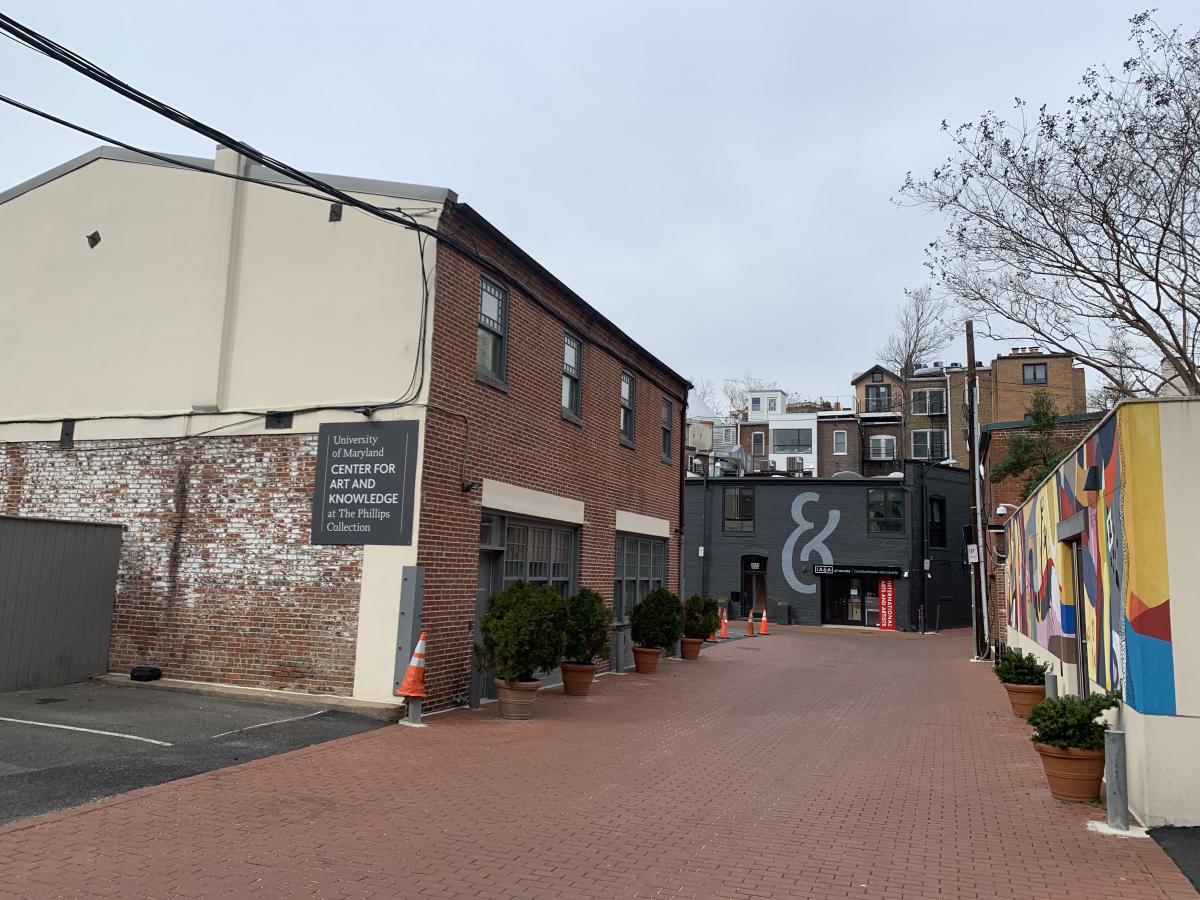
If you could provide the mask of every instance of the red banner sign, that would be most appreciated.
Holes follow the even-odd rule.
[[[881,578],[879,582],[880,615],[879,628],[886,630],[895,630],[895,620],[894,616],[895,608],[895,584],[894,579]]]

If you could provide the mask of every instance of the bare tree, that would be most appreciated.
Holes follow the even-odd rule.
[[[777,388],[777,383],[747,373],[741,376],[723,379],[723,392],[731,412],[742,412],[748,407],[748,393],[755,391],[768,390]]]
[[[712,413],[718,413],[720,404],[715,383],[710,379],[702,379],[698,378],[693,380],[693,386],[692,390],[695,397],[707,407]]]
[[[896,374],[906,383],[920,366],[929,362],[952,342],[955,333],[947,300],[934,296],[929,286],[906,291],[906,300],[896,314],[896,329],[883,347],[876,352],[877,361]]]
[[[948,217],[945,232],[929,249],[929,264],[939,284],[981,323],[981,332],[997,339],[1034,339],[1055,350],[1073,354],[1120,396],[1153,392],[1162,384],[1164,370],[1178,373],[1178,384],[1185,393],[1200,393],[1197,345],[1200,329],[1200,36],[1186,37],[1177,29],[1163,30],[1145,12],[1130,20],[1135,54],[1116,71],[1105,68],[1087,70],[1080,91],[1056,114],[1043,106],[1033,115],[1018,97],[1016,121],[1009,122],[990,112],[955,129],[943,123],[956,152],[925,181],[907,177],[901,192],[907,203],[940,211]]]

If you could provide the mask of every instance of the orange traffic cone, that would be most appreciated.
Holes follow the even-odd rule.
[[[719,637],[722,639],[729,639],[730,635],[729,636],[728,618],[726,610],[722,607],[721,614],[721,624]]]
[[[769,635],[769,629],[767,615],[765,606],[762,615],[759,630],[759,635]]]
[[[425,698],[424,682],[426,647],[426,633],[422,631],[410,662],[404,679],[401,685],[395,689],[395,695],[410,698]]]
[[[755,628],[752,610],[748,615],[746,629],[746,636],[755,636]]]

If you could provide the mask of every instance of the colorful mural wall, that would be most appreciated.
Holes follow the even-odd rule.
[[[1072,665],[1077,660],[1080,634],[1085,638],[1085,664],[1091,680],[1106,689],[1121,689],[1127,703],[1141,713],[1174,715],[1175,701],[1158,405],[1150,402],[1123,405],[1069,456],[1012,517],[1007,526],[1009,581],[1009,625]],[[1084,528],[1077,541],[1058,541],[1058,524],[1079,513],[1084,516]],[[1088,469],[1094,466],[1099,476],[1098,490],[1085,491]]]

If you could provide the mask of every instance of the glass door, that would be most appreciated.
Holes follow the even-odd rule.
[[[862,625],[864,621],[864,613],[865,597],[862,584],[862,579],[856,577],[848,579],[848,597],[846,603],[846,624]]]

